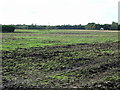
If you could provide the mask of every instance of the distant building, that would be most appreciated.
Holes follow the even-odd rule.
[[[104,30],[105,29],[101,27],[100,30]]]

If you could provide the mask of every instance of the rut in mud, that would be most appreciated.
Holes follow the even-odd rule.
[[[3,81],[4,87],[8,88],[11,87],[26,87],[31,88],[29,87],[46,88],[71,88],[92,87],[101,87],[105,88],[109,87],[114,88],[118,88],[120,85],[119,81],[120,79],[119,75],[120,73],[120,63],[119,58],[120,58],[118,49],[120,44],[120,42],[109,42],[105,43],[87,44],[79,44],[63,46],[54,46],[44,47],[24,48],[19,48],[13,51],[3,51],[2,54],[3,77]]]

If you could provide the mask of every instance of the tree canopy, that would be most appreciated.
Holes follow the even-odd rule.
[[[14,32],[15,28],[13,25],[2,25],[2,32]]]

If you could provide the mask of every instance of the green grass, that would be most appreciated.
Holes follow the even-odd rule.
[[[117,76],[117,74],[110,76],[106,77],[106,79],[104,80],[109,81],[120,81],[120,75],[119,77],[120,72]]]
[[[107,32],[91,31],[82,31],[78,30],[80,31],[74,30],[76,31],[72,30],[22,30],[16,29],[14,33],[3,33],[2,36],[3,36],[2,41],[2,50],[15,50],[17,48],[21,48],[38,47],[50,46],[63,45],[71,44],[82,43],[96,43],[100,42],[98,43],[107,42],[113,42],[118,41],[118,33],[116,32]],[[67,33],[69,34],[66,34]]]

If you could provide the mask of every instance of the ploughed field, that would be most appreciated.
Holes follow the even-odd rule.
[[[111,88],[118,89],[120,86],[120,82],[119,84],[120,78],[120,59],[119,61],[120,56],[119,55],[120,51],[118,51],[120,43],[118,39],[118,32],[108,32],[96,31],[64,30],[48,30],[44,31],[30,30],[24,30],[22,31],[17,29],[15,33],[3,33],[3,45],[2,56],[3,86],[7,88],[13,87],[36,88],[81,88],[90,87],[94,88],[96,87],[107,88]]]

